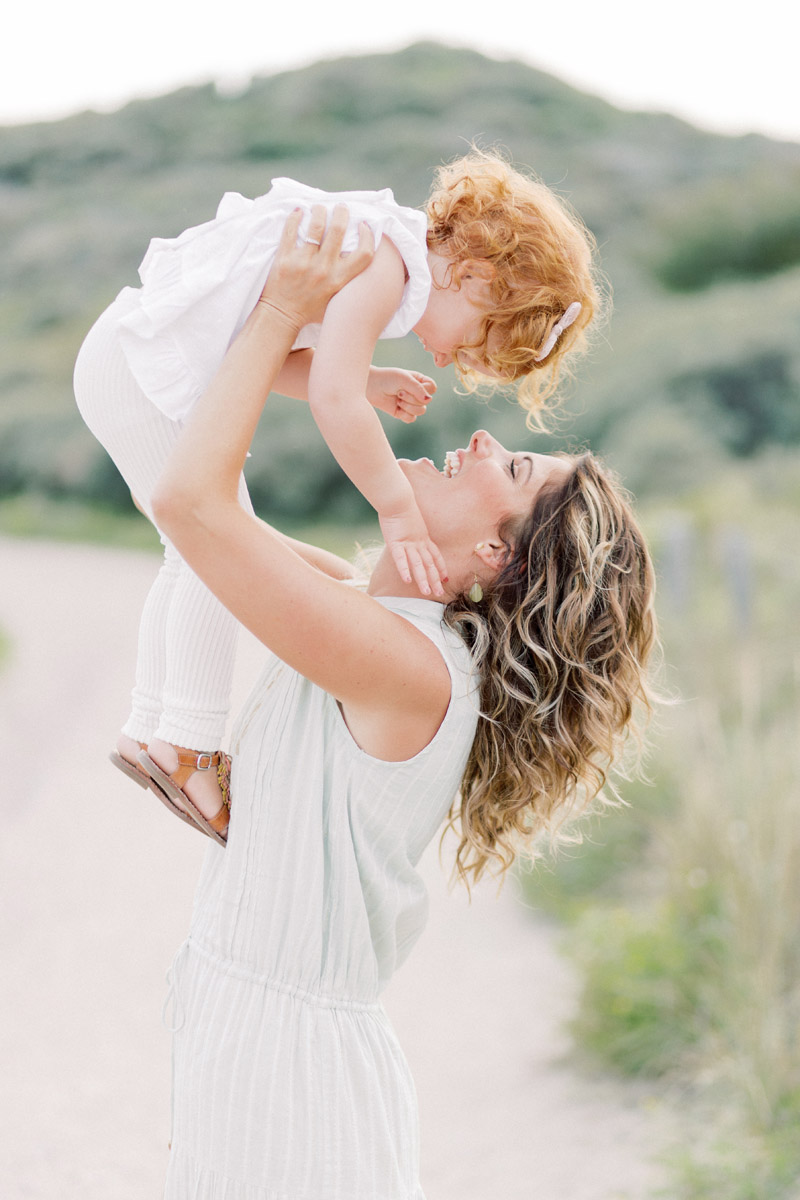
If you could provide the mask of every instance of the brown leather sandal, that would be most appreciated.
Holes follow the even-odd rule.
[[[173,802],[164,791],[142,766],[130,762],[121,755],[118,750],[114,750],[108,755],[112,764],[140,786],[152,790],[158,799],[175,815],[194,828],[199,828],[193,817]],[[148,745],[143,742],[138,742],[141,751],[146,751]]]
[[[226,845],[230,808],[230,756],[219,752],[213,754],[203,753],[176,747],[179,765],[171,776],[161,769],[144,748],[137,756],[149,779],[163,795],[166,803],[179,815],[222,846]],[[212,770],[216,771],[224,802],[213,818],[206,818],[183,789],[183,785],[198,770]]]
[[[129,762],[116,749],[109,754],[109,759],[112,764],[140,786],[146,788],[151,787],[151,779],[145,770],[137,764]],[[141,751],[146,749],[146,743],[138,742]]]

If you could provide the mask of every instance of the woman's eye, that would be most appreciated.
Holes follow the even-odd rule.
[[[510,471],[512,479],[516,480],[516,466],[515,461],[513,458],[510,463]]]

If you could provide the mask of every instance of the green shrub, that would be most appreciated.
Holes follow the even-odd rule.
[[[796,201],[800,172],[787,176],[766,168],[754,176],[745,172],[736,187],[716,181],[684,194],[682,200],[663,220],[662,229],[668,242],[655,268],[658,279],[667,288],[681,292],[701,290],[727,279],[760,278],[784,271],[800,262],[800,210]]]
[[[709,1030],[704,993],[704,978],[714,957],[721,953],[720,937],[711,903],[702,920],[694,922],[674,904],[664,902],[640,912],[618,907],[593,907],[582,914],[568,942],[581,969],[583,984],[579,1011],[571,1026],[576,1038],[588,1050],[627,1074],[658,1076],[674,1071]]]
[[[758,1132],[742,1127],[732,1129],[724,1136],[715,1136],[708,1145],[702,1148],[683,1149],[670,1155],[672,1183],[666,1200],[796,1200],[800,1193],[800,1163],[798,1159],[798,1130],[800,1126],[800,1097],[793,1097],[773,1129]],[[710,1114],[710,1121],[713,1127],[714,1116]]]

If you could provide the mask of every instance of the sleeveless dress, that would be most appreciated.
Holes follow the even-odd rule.
[[[382,598],[380,602],[418,627],[440,650],[451,676],[450,706],[433,740],[411,760],[393,763],[373,758],[356,746],[334,698],[273,657],[243,710],[234,733],[233,809],[227,848],[209,847],[195,901],[189,936],[173,963],[173,1134],[165,1200],[424,1200],[418,1177],[418,1120],[414,1082],[378,996],[420,935],[427,917],[427,894],[416,868],[423,851],[440,827],[459,786],[478,722],[477,680],[466,645],[441,621],[442,605],[426,600]]]
[[[148,399],[173,421],[183,419],[211,381],[227,349],[257,302],[272,265],[286,219],[298,207],[303,209],[299,238],[307,237],[311,206],[321,204],[329,215],[338,202],[347,204],[349,220],[342,250],[351,251],[357,246],[359,222],[365,221],[373,231],[376,247],[385,235],[393,242],[404,261],[407,277],[401,303],[380,337],[402,337],[415,326],[427,306],[432,281],[427,261],[427,219],[422,212],[398,205],[391,190],[326,192],[287,178],[276,178],[269,192],[253,200],[232,192],[223,195],[215,219],[187,230],[174,239],[153,238],[139,268],[142,288],[123,288],[109,310],[117,320],[117,336],[133,377]],[[293,349],[317,345],[320,325],[307,325],[301,330]]]

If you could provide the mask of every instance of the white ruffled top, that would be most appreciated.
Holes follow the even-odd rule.
[[[413,328],[426,308],[431,285],[426,246],[427,223],[424,213],[396,204],[391,190],[328,193],[287,178],[277,178],[267,194],[252,200],[232,191],[223,196],[214,220],[188,229],[174,239],[153,238],[139,268],[141,289],[124,288],[119,297],[121,315],[117,327],[121,347],[134,377],[148,398],[171,419],[183,419],[213,378],[229,346],[257,302],[275,256],[286,218],[299,206],[304,210],[299,237],[307,236],[311,205],[321,204],[330,212],[336,204],[346,203],[350,220],[342,249],[351,251],[357,246],[359,222],[366,221],[374,233],[376,245],[387,235],[403,257],[408,276],[399,308],[381,334],[382,338],[402,337]],[[321,326],[309,325],[302,329],[293,348],[315,346]]]

